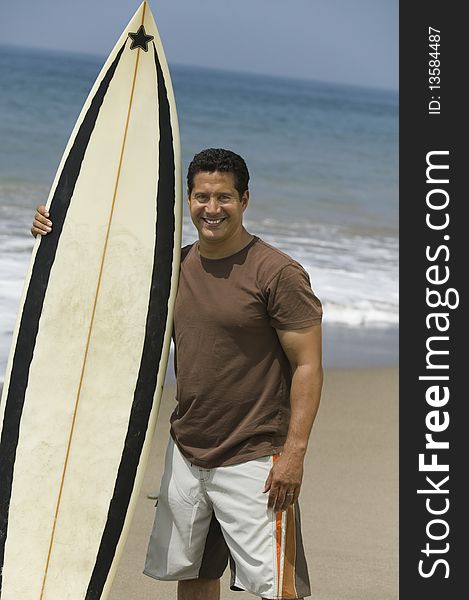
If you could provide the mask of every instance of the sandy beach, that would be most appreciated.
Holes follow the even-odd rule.
[[[370,369],[327,369],[321,405],[313,431],[305,467],[305,474],[300,500],[302,511],[303,535],[309,566],[313,600],[396,600],[398,583],[398,372],[396,368],[374,368]],[[174,385],[168,384],[165,388],[154,442],[139,500],[122,558],[111,591],[110,600],[176,600],[176,583],[155,581],[142,574],[147,543],[154,516],[154,501],[147,498],[147,494],[157,492],[162,469],[170,415],[174,402]],[[254,598],[250,594],[230,591],[228,569],[223,577],[221,598]]]

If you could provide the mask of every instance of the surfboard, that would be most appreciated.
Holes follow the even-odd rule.
[[[180,148],[176,107],[170,76],[159,34],[148,4],[143,2],[111,51],[81,111],[62,158],[47,201],[54,230],[35,243],[16,322],[0,407],[0,596],[2,600],[92,600],[107,598],[124,544],[140,487],[156,422],[168,358],[180,255],[182,218]]]

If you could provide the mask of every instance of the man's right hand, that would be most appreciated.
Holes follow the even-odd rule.
[[[33,222],[31,229],[31,233],[35,238],[38,234],[43,236],[48,234],[52,229],[52,223],[49,219],[49,213],[44,205],[39,205],[36,209]]]

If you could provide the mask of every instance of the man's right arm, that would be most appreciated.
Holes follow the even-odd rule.
[[[36,209],[33,222],[31,229],[31,233],[35,238],[38,234],[43,236],[48,234],[52,229],[52,223],[49,219],[49,213],[44,205],[39,205]]]

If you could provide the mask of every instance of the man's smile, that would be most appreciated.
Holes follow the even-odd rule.
[[[228,217],[219,217],[215,219],[214,218],[202,217],[202,219],[207,225],[212,226],[216,226],[223,222]]]

